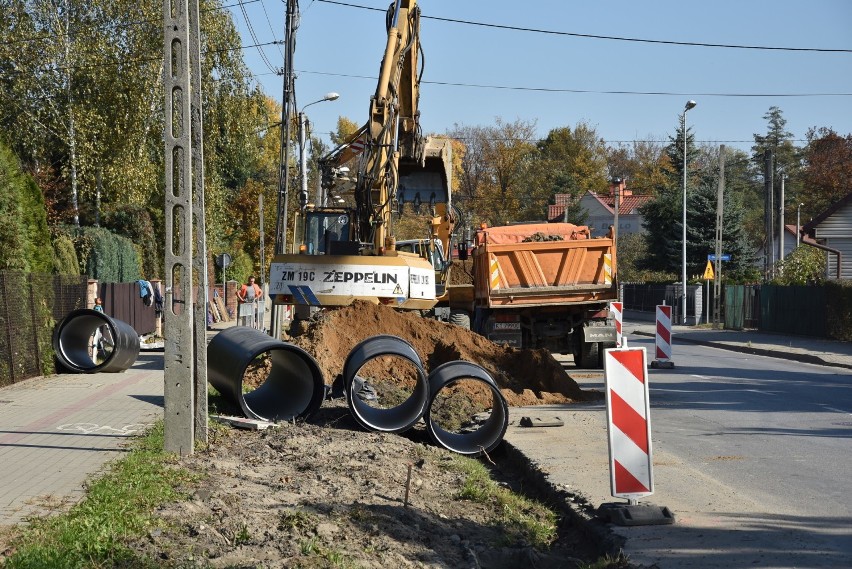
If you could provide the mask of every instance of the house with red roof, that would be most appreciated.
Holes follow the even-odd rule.
[[[585,224],[590,228],[593,236],[603,236],[614,223],[616,196],[618,196],[619,223],[618,234],[622,236],[633,233],[644,232],[642,225],[643,218],[638,209],[653,198],[648,195],[635,195],[626,185],[626,181],[620,180],[617,184],[611,183],[607,193],[599,193],[588,191],[579,199],[580,207],[589,213]],[[568,194],[555,194],[555,204],[548,206],[548,222],[561,222],[567,206],[571,205],[572,197]]]

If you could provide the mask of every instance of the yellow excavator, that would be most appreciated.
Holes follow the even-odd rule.
[[[339,146],[320,160],[322,194],[353,203],[354,207],[329,207],[321,203],[307,204],[296,218],[294,245],[298,250],[273,258],[270,277],[270,293],[275,303],[324,307],[347,305],[358,299],[389,305],[403,309],[424,310],[434,307],[446,281],[449,264],[445,259],[437,263],[436,250],[450,251],[450,236],[455,223],[451,201],[451,140],[422,136],[419,122],[420,46],[419,30],[420,12],[415,0],[394,0],[387,12],[387,42],[376,91],[370,100],[369,121]],[[423,250],[397,250],[394,232],[394,218],[407,207],[416,211],[427,207],[432,222],[424,230]],[[353,170],[346,164],[354,164],[355,176],[348,175]]]

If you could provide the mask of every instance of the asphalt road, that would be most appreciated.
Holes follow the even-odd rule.
[[[852,371],[738,353],[690,344],[676,346],[675,370],[650,369],[649,376],[653,443],[658,486],[667,488],[650,503],[681,507],[699,504],[688,516],[701,516],[701,511],[721,510],[720,523],[746,541],[731,548],[711,566],[794,567],[852,567],[852,494],[849,482],[852,450]],[[639,552],[636,560],[660,562],[660,567],[703,566],[693,558],[687,563],[680,545],[659,543],[646,558]],[[725,544],[725,532],[701,545],[708,532],[691,534],[696,551],[718,552]],[[579,374],[583,388],[603,388],[603,374]],[[633,337],[629,346],[648,348],[649,360],[653,358],[653,338]],[[628,531],[641,552],[642,540],[662,530]],[[740,547],[745,555],[736,557],[736,549]]]
[[[845,370],[719,350],[695,345],[680,345],[675,370],[651,370],[650,380],[653,436],[669,449],[723,483],[735,486],[776,511],[810,517],[849,517],[852,513],[852,501],[848,481],[852,456],[852,373]],[[646,345],[652,354],[652,339],[632,341],[633,346]],[[851,533],[847,545],[852,552]]]

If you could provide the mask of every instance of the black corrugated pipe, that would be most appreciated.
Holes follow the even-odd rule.
[[[379,432],[400,433],[409,429],[421,419],[428,402],[429,394],[428,380],[420,358],[412,346],[401,338],[390,335],[379,335],[366,339],[354,347],[348,355],[343,368],[343,383],[348,405],[356,421],[365,429]],[[417,373],[417,382],[411,395],[400,405],[389,408],[372,407],[354,393],[352,387],[357,373],[368,361],[381,356],[398,356],[411,362],[415,366]]]
[[[68,371],[74,373],[118,372],[126,370],[134,364],[138,356],[140,348],[139,337],[133,327],[122,321],[112,318],[101,312],[90,309],[79,309],[71,312],[54,328],[53,339],[53,347],[59,364]],[[92,344],[96,333],[100,328],[103,332],[104,339],[113,343],[112,350],[106,353],[104,361],[98,364],[92,357]]]
[[[325,397],[325,386],[322,372],[313,357],[299,347],[271,337],[258,330],[249,327],[235,326],[218,333],[208,345],[208,381],[223,395],[239,406],[246,417],[270,421],[305,419],[319,409]],[[271,359],[271,368],[265,381],[251,392],[243,393],[243,382],[245,373],[249,364],[262,354],[268,354]]]
[[[429,436],[436,444],[456,453],[471,456],[477,456],[491,451],[499,445],[502,441],[508,426],[509,419],[508,404],[494,380],[485,369],[473,363],[459,360],[444,363],[436,368],[429,374],[430,396],[424,418]],[[462,433],[450,432],[440,427],[431,417],[431,410],[437,396],[441,390],[463,380],[473,380],[484,383],[492,392],[492,404],[489,418],[474,431]]]

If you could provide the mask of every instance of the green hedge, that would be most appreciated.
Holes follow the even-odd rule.
[[[826,328],[827,336],[834,339],[845,341],[852,341],[852,281],[846,280],[826,281],[825,285],[826,309]]]
[[[29,236],[25,221],[29,217],[24,208],[24,199],[27,183],[27,177],[21,170],[19,162],[14,153],[4,144],[0,143],[0,270],[15,270],[27,272],[31,269],[27,254],[29,247]]]
[[[64,227],[60,233],[73,242],[80,266],[80,274],[86,274],[89,278],[109,283],[130,282],[141,279],[141,270],[138,252],[135,245],[130,239],[115,234],[106,229],[98,227],[84,227],[80,228]]]
[[[53,240],[54,258],[54,273],[61,275],[80,275],[80,263],[74,246],[74,242],[66,235],[60,234]]]
[[[161,240],[155,235],[155,223],[151,211],[143,206],[131,205],[120,205],[112,207],[104,213],[104,220],[103,225],[114,233],[131,239],[136,245],[143,275],[148,279],[163,275],[162,270],[164,251]]]

